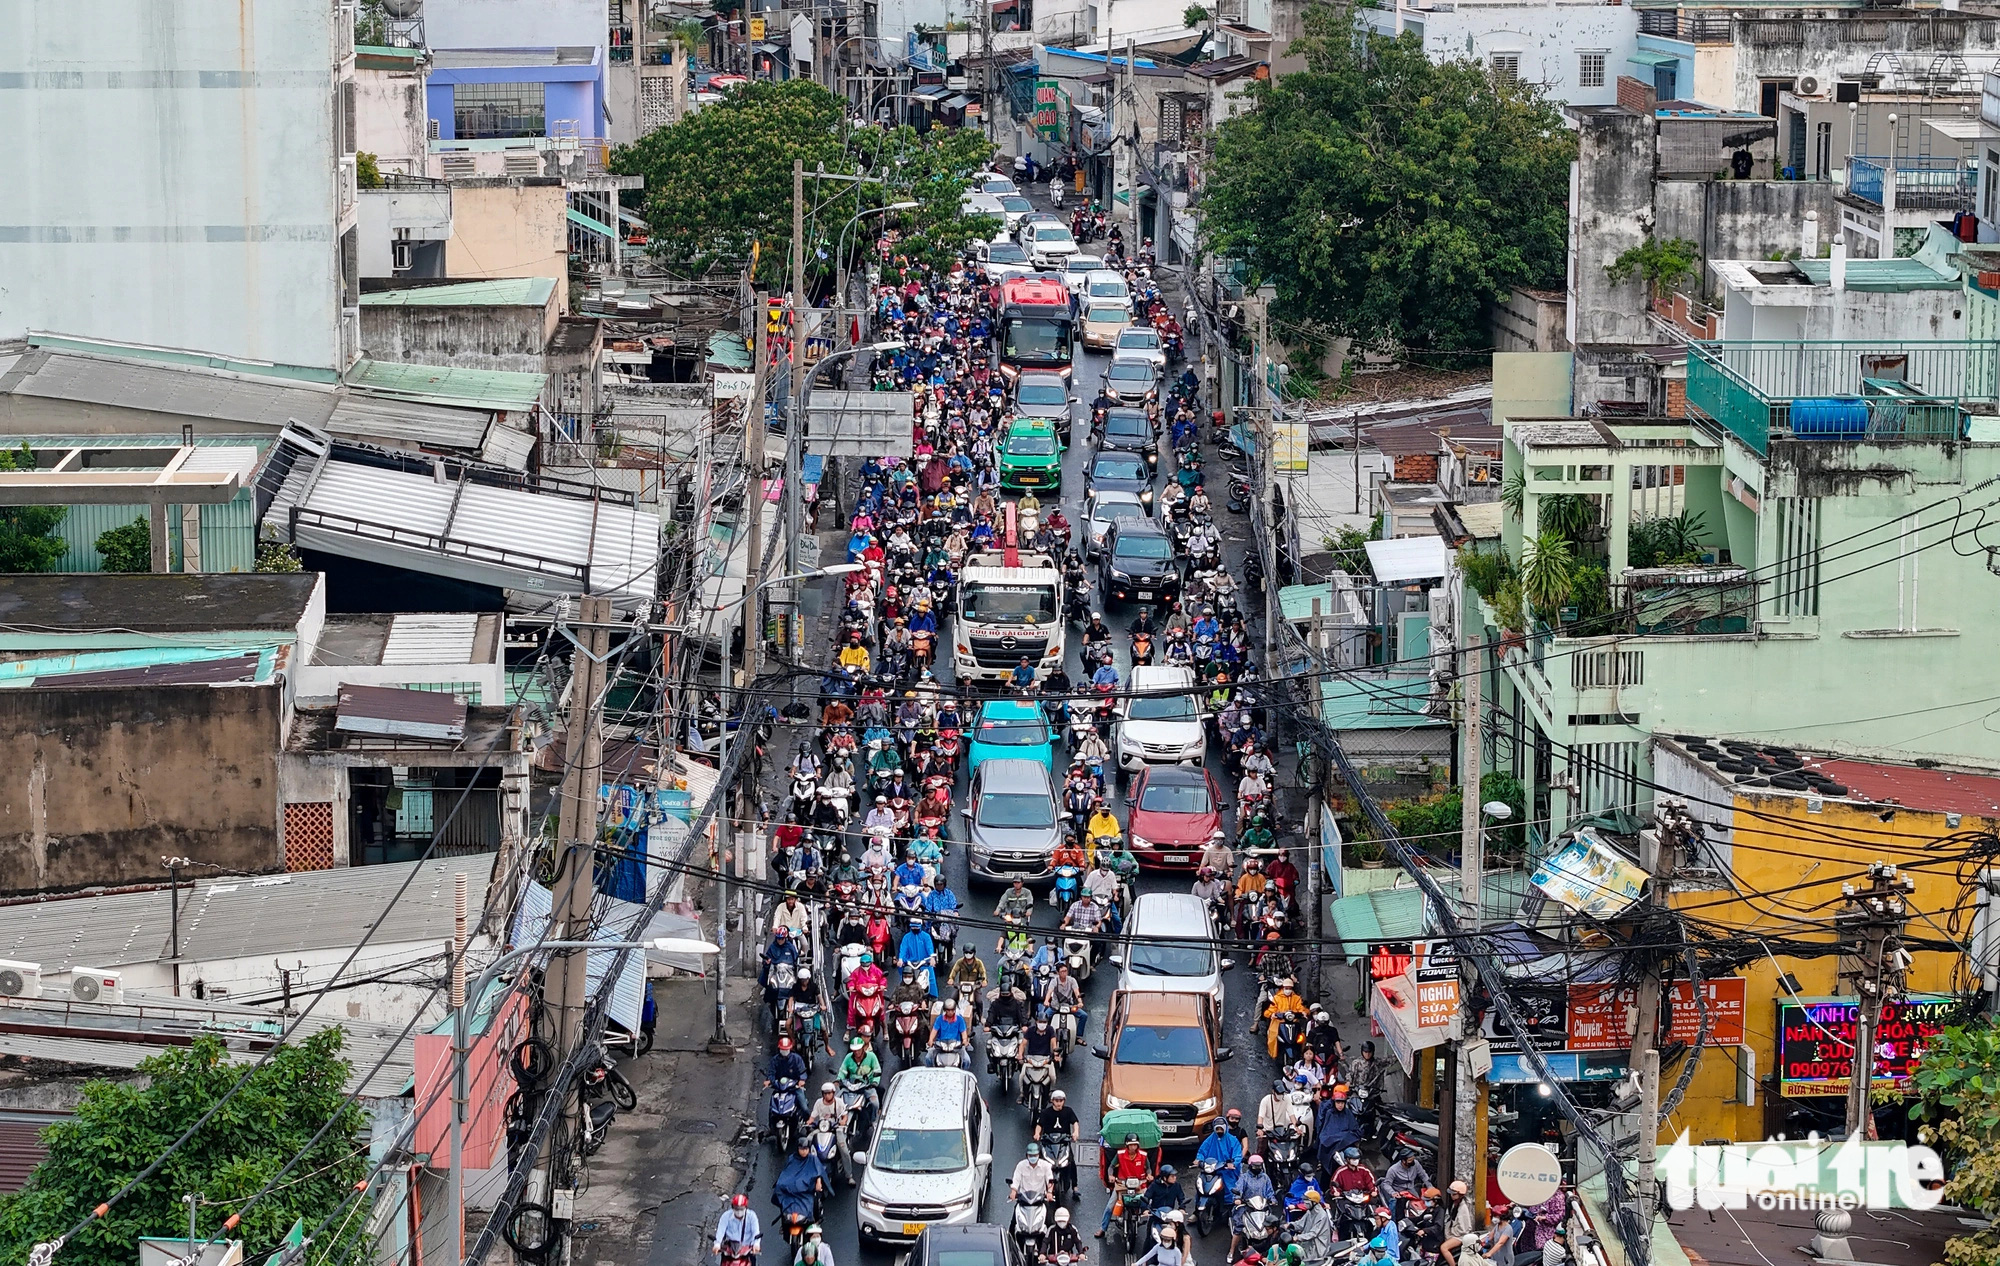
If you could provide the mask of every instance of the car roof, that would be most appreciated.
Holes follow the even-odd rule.
[[[1125,281],[1123,275],[1113,270],[1100,268],[1092,271],[1088,276],[1086,280],[1094,280],[1100,276],[1124,285]]]
[[[1107,431],[1113,422],[1136,424],[1151,433],[1151,421],[1142,410],[1128,408],[1121,410],[1107,410],[1105,424]]]
[[[1164,1021],[1198,1022],[1204,1019],[1204,994],[1189,992],[1120,991],[1116,1000],[1122,1000],[1124,1021],[1128,1023],[1150,1023]]]
[[[1142,367],[1150,372],[1156,367],[1153,358],[1143,355],[1127,355],[1114,355],[1110,364],[1110,368],[1114,369],[1122,365]]]
[[[980,764],[979,771],[985,791],[1024,792],[1042,791],[1053,793],[1047,765],[1038,760],[1009,757],[989,759]]]
[[[1105,449],[1100,451],[1091,459],[1093,468],[1108,461],[1121,466],[1128,466],[1134,464],[1145,465],[1145,458],[1137,452],[1130,450],[1115,450]]]
[[[1159,765],[1148,767],[1141,775],[1149,784],[1155,782],[1170,785],[1190,785],[1207,786],[1207,781],[1204,772],[1200,767]]]
[[[1040,384],[1053,383],[1065,385],[1064,380],[1060,374],[1054,371],[1036,370],[1028,370],[1021,373],[1017,381],[1017,386],[1031,382]]]
[[[982,719],[990,716],[995,719],[1014,719],[1029,718],[1040,719],[1042,715],[1040,706],[1036,703],[1019,699],[989,699],[982,704],[979,715]]]
[[[1149,326],[1134,326],[1130,332],[1135,333],[1153,335],[1157,336],[1157,331]]]
[[[1127,490],[1118,489],[1094,490],[1090,495],[1091,507],[1093,511],[1099,506],[1115,503],[1126,504],[1144,508],[1144,503],[1137,493]]]
[[[1184,684],[1190,690],[1194,688],[1195,678],[1192,668],[1182,665],[1168,665],[1155,664],[1134,666],[1131,671],[1128,685],[1131,690],[1152,689]]]
[[[1053,435],[1053,428],[1050,419],[1026,415],[1016,415],[1009,426],[1009,435],[1026,434]]]
[[[1142,519],[1120,519],[1114,525],[1113,529],[1121,538],[1137,536],[1166,537],[1168,533],[1164,525],[1149,517]]]
[[[968,1089],[977,1090],[973,1075],[962,1069],[918,1067],[899,1072],[890,1083],[882,1115],[882,1124],[908,1129],[938,1129],[956,1126],[962,1128],[967,1122],[966,1101]]]
[[[1191,925],[1205,923],[1208,915],[1208,903],[1190,892],[1170,892],[1141,893],[1135,900],[1127,922],[1128,926],[1135,926],[1142,921],[1156,927],[1160,924],[1177,925]]]

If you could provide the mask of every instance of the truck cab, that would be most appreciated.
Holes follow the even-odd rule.
[[[1112,996],[1105,1023],[1104,1042],[1091,1052],[1106,1063],[1101,1089],[1100,1112],[1126,1108],[1150,1109],[1158,1117],[1164,1145],[1193,1147],[1200,1142],[1221,1110],[1222,1084],[1217,1064],[1233,1056],[1230,1048],[1220,1044],[1220,1024],[1215,1004],[1207,992],[1137,992],[1120,990]]]

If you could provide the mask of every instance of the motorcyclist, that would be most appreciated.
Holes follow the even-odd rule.
[[[1401,1151],[1382,1176],[1379,1186],[1381,1198],[1389,1202],[1394,1216],[1401,1218],[1407,1202],[1414,1198],[1420,1198],[1432,1180],[1418,1160],[1414,1152],[1406,1148]]]
[[[988,981],[986,967],[977,952],[977,947],[969,941],[961,946],[959,958],[952,964],[947,981],[953,988],[953,994],[957,994],[957,985],[968,984],[974,985],[974,1021],[978,1022],[984,1007],[984,994]]]
[[[783,1215],[801,1215],[810,1220],[815,1217],[819,1202],[828,1188],[825,1167],[814,1150],[810,1137],[801,1136],[797,1147],[778,1177],[773,1190],[774,1203]]]
[[[916,982],[925,986],[932,997],[936,996],[937,988],[934,964],[937,952],[935,943],[921,919],[914,919],[898,945],[898,964],[905,983]]]
[[[1077,743],[1073,752],[1074,760],[1087,767],[1101,767],[1109,763],[1110,754],[1108,745],[1094,726],[1085,730],[1083,736]]]
[[[816,1009],[819,1015],[812,1025],[829,1058],[834,1054],[831,1037],[831,1026],[826,1016],[822,986],[809,967],[800,966],[789,1000],[794,1013],[804,1009]],[[805,1038],[809,1048],[814,1033],[809,1031]]]
[[[1358,1146],[1348,1145],[1340,1154],[1339,1163],[1331,1171],[1329,1185],[1333,1191],[1343,1196],[1350,1192],[1359,1192],[1368,1196],[1372,1202],[1378,1190],[1376,1178],[1370,1169],[1362,1162]]]
[[[1350,1085],[1359,1090],[1368,1090],[1370,1103],[1380,1103],[1389,1065],[1377,1055],[1373,1041],[1364,1041],[1358,1054],[1348,1067],[1347,1076]]]
[[[1242,1145],[1228,1130],[1224,1119],[1218,1118],[1213,1122],[1210,1134],[1197,1149],[1195,1160],[1198,1168],[1210,1162],[1218,1165],[1217,1175],[1223,1183],[1224,1203],[1232,1203],[1244,1156]]]
[[[1215,868],[1205,865],[1199,868],[1197,880],[1191,887],[1191,894],[1211,906],[1226,899],[1232,889],[1225,880],[1218,877]]]
[[[1273,1082],[1273,1089],[1259,1100],[1256,1117],[1256,1146],[1260,1151],[1269,1147],[1271,1135],[1280,1128],[1291,1128],[1301,1124],[1292,1106],[1289,1085],[1281,1079]]]
[[[1279,982],[1279,987],[1268,1003],[1261,1018],[1267,1022],[1267,1051],[1273,1060],[1279,1059],[1279,1037],[1280,1017],[1286,1013],[1294,1013],[1300,1017],[1302,1029],[1306,1010],[1303,1000],[1296,991],[1294,982],[1287,978]]]
[[[1065,931],[1073,931],[1082,936],[1095,936],[1103,926],[1105,911],[1098,903],[1088,888],[1085,888],[1066,913],[1060,928]]]
[[[932,996],[920,980],[914,977],[906,977],[889,998],[889,1011],[899,1013],[904,1002],[912,1003],[919,1022],[915,1037],[917,1050],[926,1049],[928,1044],[928,1031]]]
[[[1121,1148],[1114,1152],[1100,1147],[1100,1178],[1108,1192],[1114,1191],[1128,1178],[1137,1178],[1149,1184],[1155,1172],[1155,1157],[1141,1148],[1137,1133],[1127,1133]],[[1094,1238],[1103,1238],[1109,1226],[1113,1207],[1119,1202],[1107,1198],[1100,1227]]]
[[[779,927],[786,927],[794,937],[806,936],[810,931],[811,910],[802,903],[797,890],[787,890],[782,901],[774,907],[770,927],[774,934]]]
[[[1010,917],[1025,919],[1032,917],[1036,899],[1032,891],[1028,890],[1020,877],[1016,877],[1010,887],[1003,892],[994,910],[995,917],[1003,919]]]
[[[959,1013],[957,997],[949,996],[944,999],[941,1010],[931,1027],[928,1048],[931,1054],[928,1062],[935,1065],[936,1050],[941,1043],[955,1041],[963,1044],[968,1041],[969,1023],[967,1018]]]
[[[1271,1178],[1265,1171],[1265,1163],[1261,1154],[1254,1153],[1246,1158],[1245,1171],[1236,1188],[1235,1205],[1231,1220],[1232,1236],[1230,1254],[1232,1261],[1239,1256],[1243,1242],[1243,1211],[1248,1201],[1261,1198],[1275,1205],[1279,1199]]]
[[[960,903],[956,895],[948,886],[945,875],[940,871],[923,897],[922,908],[929,922],[942,930],[944,924],[950,923],[960,910]]]
[[[1175,1166],[1162,1163],[1152,1183],[1148,1185],[1145,1195],[1146,1205],[1156,1224],[1165,1222],[1171,1213],[1185,1213],[1186,1195],[1179,1182]]]
[[[773,932],[771,940],[762,954],[759,971],[759,984],[764,988],[766,1004],[775,1016],[781,1000],[772,981],[772,968],[783,963],[796,969],[800,961],[799,947],[788,926],[780,924]]]
[[[1043,1108],[1034,1125],[1033,1137],[1039,1144],[1059,1134],[1067,1134],[1073,1142],[1079,1129],[1079,1118],[1076,1112],[1066,1104],[1066,1091],[1058,1087],[1052,1090],[1047,1106]],[[1072,1148],[1064,1171],[1074,1188],[1075,1177],[1075,1152]]]
[[[1210,840],[1203,850],[1199,860],[1199,865],[1212,871],[1226,884],[1233,883],[1236,863],[1235,854],[1228,844],[1218,837]]]
[[[996,942],[996,951],[1004,961],[1018,957],[1024,961],[1033,948],[1033,936],[1025,916],[1007,915],[1005,919],[1003,928]]]
[[[1107,849],[1098,853],[1091,869],[1085,876],[1083,882],[1083,891],[1089,893],[1112,915],[1116,916],[1121,890],[1121,885],[1118,876],[1111,870],[1111,852]]]
[[[779,1038],[776,1051],[770,1059],[764,1084],[768,1088],[782,1080],[789,1080],[802,1084],[807,1074],[807,1066],[804,1059],[795,1051],[793,1041],[789,1036]]]
[[[1331,1067],[1339,1067],[1342,1045],[1338,1031],[1324,1006],[1315,1004],[1312,1009],[1305,1036],[1305,1045],[1317,1053]]]
[[[849,1028],[855,1028],[861,1020],[856,1009],[856,999],[867,989],[872,987],[886,994],[887,988],[886,974],[876,964],[872,952],[864,952],[861,956],[858,966],[849,974],[845,989],[848,996],[847,1023]]]
[[[862,633],[858,630],[850,632],[848,642],[840,651],[836,661],[842,666],[854,668],[858,673],[866,674],[870,667],[870,654],[867,648],[862,642]]]
[[[1067,1256],[1074,1262],[1082,1258],[1084,1250],[1083,1240],[1080,1231],[1072,1224],[1069,1208],[1059,1206],[1054,1213],[1044,1260],[1054,1262],[1058,1257]]]
[[[821,1084],[819,1098],[814,1100],[808,1115],[808,1126],[816,1130],[820,1122],[830,1122],[837,1133],[843,1131],[847,1125],[848,1114],[838,1099],[836,1082],[828,1081]]]
[[[1086,824],[1085,832],[1086,838],[1093,841],[1102,836],[1107,836],[1122,840],[1123,836],[1123,829],[1100,795],[1094,800],[1091,815]]]
[[[864,1117],[861,1123],[861,1137],[867,1137],[875,1115],[879,1108],[879,1093],[882,1075],[879,1059],[864,1037],[856,1034],[848,1040],[848,1053],[843,1059],[836,1075],[839,1081],[861,1083],[866,1087]]]
[[[1008,1179],[1010,1201],[1025,1196],[1033,1202],[1046,1203],[1053,1199],[1054,1174],[1052,1166],[1042,1157],[1040,1145],[1029,1141],[1024,1150],[1024,1157],[1016,1166]]]
[[[1009,982],[1003,981],[989,995],[983,1019],[983,1025],[990,1038],[992,1029],[1009,1026],[1026,1029],[1031,1017],[1031,1009],[1027,997]]]
[[[729,1207],[720,1218],[713,1239],[712,1251],[719,1257],[725,1245],[734,1243],[747,1251],[749,1260],[754,1266],[761,1251],[761,1228],[757,1214],[750,1209],[747,1195],[739,1193],[731,1198]]]

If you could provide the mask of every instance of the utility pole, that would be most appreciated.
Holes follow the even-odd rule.
[[[466,1024],[454,1022],[453,1080],[449,1143],[449,1206],[452,1212],[455,1254],[462,1261],[464,1257],[463,1134],[469,1099],[465,1051],[457,1038],[466,1031]],[[454,1015],[460,1015],[467,1004],[464,955],[467,936],[468,888],[466,872],[454,874],[454,933],[450,948],[450,1004]]]
[[[583,597],[579,602],[566,730],[565,761],[556,840],[557,872],[551,890],[564,905],[551,912],[550,938],[585,943],[592,938],[592,906],[595,895],[594,858],[603,757],[602,711],[613,608],[608,597]],[[545,975],[545,991],[562,1062],[581,1040],[588,995],[586,950],[567,950],[556,953]]]
[[[805,315],[807,308],[804,273],[804,181],[803,160],[794,159],[791,267],[792,313],[792,338],[789,385],[791,402],[784,471],[783,504],[786,510],[785,575],[799,572],[799,538],[802,526],[801,478],[805,426],[806,374],[804,347],[806,338]]]
[[[1885,1003],[1902,995],[1910,958],[1902,943],[1902,933],[1910,915],[1904,896],[1914,890],[1914,879],[1881,862],[1870,864],[1866,889],[1843,883],[1842,894],[1849,904],[1834,919],[1843,952],[1841,967],[1841,989],[1853,988],[1859,997],[1845,1119],[1846,1135],[1866,1139],[1874,1135],[1870,1097],[1876,1040]]]
[[[161,859],[164,867],[169,870],[170,878],[169,890],[170,904],[170,938],[168,960],[172,965],[172,992],[174,996],[180,996],[179,947],[179,910],[178,877],[181,870],[194,865],[190,859],[180,856],[168,856]]]
[[[1657,1209],[1657,1184],[1655,1179],[1661,1095],[1659,1054],[1657,1044],[1666,957],[1656,950],[1645,953],[1646,968],[1637,990],[1629,1065],[1638,1077],[1640,1097],[1637,1114],[1635,1199],[1641,1225],[1649,1235]],[[1669,904],[1670,882],[1693,832],[1684,804],[1662,800],[1656,804],[1658,842],[1645,908],[1664,908]]]
[[[1480,795],[1482,711],[1479,639],[1461,586],[1457,596],[1458,678],[1462,686],[1461,820],[1460,923],[1465,933],[1476,933],[1483,923],[1483,822]],[[1483,1200],[1485,1155],[1483,1136],[1487,1106],[1487,1083],[1471,1072],[1462,1037],[1452,1064],[1452,1173],[1467,1182]],[[1470,942],[1461,948],[1461,961],[1469,964],[1478,944]],[[1477,977],[1460,985],[1467,1000],[1476,995]]]
[[[1268,310],[1272,295],[1268,287],[1257,292],[1257,334],[1254,352],[1255,398],[1261,402],[1259,434],[1257,438],[1258,484],[1257,495],[1263,508],[1265,537],[1273,544],[1272,567],[1264,577],[1265,612],[1264,617],[1265,640],[1263,670],[1267,676],[1272,672],[1279,615],[1278,593],[1280,586],[1275,567],[1278,551],[1282,546],[1275,514],[1275,428],[1277,401],[1269,365]]]

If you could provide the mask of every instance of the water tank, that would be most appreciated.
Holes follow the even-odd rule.
[[[1866,437],[1870,414],[1867,401],[1860,396],[1844,395],[1828,397],[1795,399],[1791,404],[1790,417],[1793,434],[1800,439],[1857,440]]]
[[[422,0],[381,0],[381,7],[391,18],[405,19],[417,16],[422,9]]]

